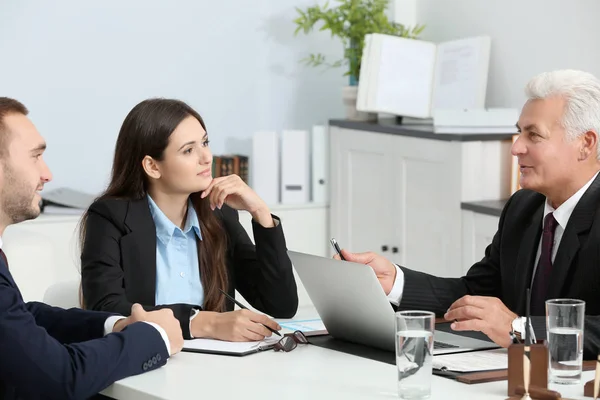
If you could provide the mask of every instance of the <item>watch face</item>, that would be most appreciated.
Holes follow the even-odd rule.
[[[515,335],[520,339],[521,339],[522,334],[523,330],[523,326],[521,322],[520,318],[516,318],[512,323],[512,329]]]

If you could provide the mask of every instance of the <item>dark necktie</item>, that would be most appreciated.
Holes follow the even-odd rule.
[[[0,256],[4,262],[6,266],[7,270],[8,268],[8,261],[6,256],[2,249],[0,247]]]
[[[533,283],[531,306],[531,315],[541,316],[545,315],[545,304],[547,289],[552,271],[552,255],[555,231],[558,224],[552,213],[548,213],[544,219],[544,224],[542,236],[542,247],[539,261],[537,266]]]

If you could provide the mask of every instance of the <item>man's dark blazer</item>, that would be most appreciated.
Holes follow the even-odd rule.
[[[440,278],[401,267],[404,273],[404,288],[400,309],[426,309],[434,312],[439,316],[443,315],[454,301],[467,294],[498,297],[511,310],[521,316],[525,316],[526,290],[530,285],[537,251],[541,235],[545,196],[529,190],[519,190],[509,200],[502,211],[498,229],[482,260],[472,266],[463,278]],[[600,173],[584,194],[574,209],[565,229],[554,261],[546,298],[572,298],[585,300],[584,358],[593,360],[598,356],[600,341],[600,211]],[[545,317],[540,316],[531,318],[538,339],[546,338]]]
[[[132,303],[139,303],[149,310],[165,306],[155,307],[156,279],[156,228],[151,214],[147,197],[137,200],[106,199],[97,201],[90,207],[85,238],[81,256],[83,297],[87,308],[129,315]],[[229,281],[228,293],[233,296],[235,288],[256,309],[277,318],[290,318],[296,313],[298,305],[297,289],[281,223],[273,228],[265,228],[252,220],[252,224],[256,246],[252,242],[239,222],[238,212],[225,205],[220,210],[216,208],[215,213],[222,223],[227,236],[227,246],[226,263]],[[176,318],[180,321],[184,338],[190,338],[190,314],[193,309],[201,309],[200,305],[184,304],[166,305],[172,309]],[[234,305],[227,300],[227,310],[233,310]]]
[[[119,333],[114,333],[103,337],[105,320],[112,314],[74,309],[66,310],[35,302],[25,303],[3,259],[0,256],[0,399],[6,400],[21,399],[87,399],[120,379],[155,369],[165,364],[169,355],[160,333],[153,327],[142,322],[131,324]]]

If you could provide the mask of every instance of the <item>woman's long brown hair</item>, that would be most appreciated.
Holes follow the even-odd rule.
[[[115,199],[138,200],[147,195],[148,179],[142,166],[142,160],[147,155],[158,161],[162,160],[171,134],[184,119],[191,116],[198,120],[206,131],[204,122],[200,115],[188,105],[182,101],[170,99],[148,99],[135,106],[126,117],[120,130],[116,144],[110,182],[106,190],[98,199],[117,198]],[[225,300],[219,289],[227,291],[228,281],[225,259],[227,241],[223,226],[210,207],[208,199],[200,199],[200,193],[189,195],[198,216],[202,239],[199,243],[200,276],[204,292],[204,302],[203,309],[207,311],[225,311]],[[82,218],[80,226],[80,243],[83,250],[87,226],[88,212],[86,211]],[[81,295],[81,305],[84,306],[83,292]]]

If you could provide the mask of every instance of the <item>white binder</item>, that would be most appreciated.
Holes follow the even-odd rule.
[[[280,178],[279,139],[276,131],[262,131],[254,133],[253,138],[253,150],[251,160],[252,164],[251,173],[251,186],[258,195],[269,205],[279,204],[280,199],[279,192]]]
[[[311,154],[311,177],[312,201],[316,203],[327,203],[329,199],[329,178],[328,174],[329,154],[328,148],[329,146],[329,138],[327,126],[318,125],[312,127]]]
[[[300,204],[309,202],[309,135],[308,131],[296,130],[283,130],[281,137],[281,201],[284,204]]]

